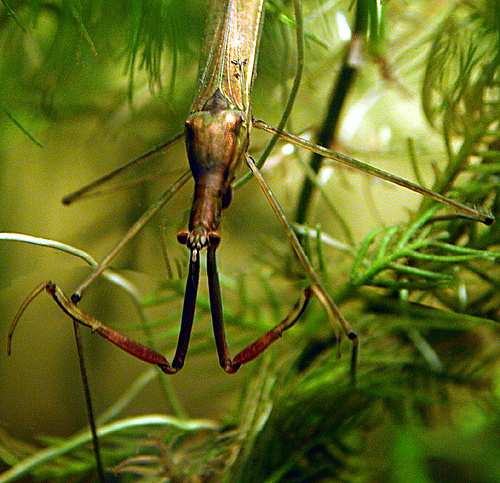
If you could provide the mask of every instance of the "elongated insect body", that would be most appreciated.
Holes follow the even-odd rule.
[[[76,321],[94,329],[100,335],[134,356],[158,366],[163,371],[171,375],[183,367],[189,343],[194,318],[199,279],[201,250],[207,248],[207,271],[213,328],[220,366],[228,373],[235,372],[242,365],[254,359],[298,320],[313,295],[319,300],[333,326],[340,329],[352,342],[351,374],[354,381],[358,343],[356,333],[337,307],[311,264],[278,202],[248,152],[252,126],[271,133],[296,145],[351,167],[430,197],[486,224],[494,222],[492,217],[428,189],[343,154],[316,145],[252,118],[250,97],[256,70],[256,64],[263,20],[264,0],[212,0],[208,19],[197,94],[193,102],[184,133],[190,168],[138,219],[125,235],[68,298],[53,282],[43,282],[26,299],[15,316],[9,334],[9,346],[16,325],[25,309],[37,295],[46,289],[60,307]],[[83,293],[99,275],[109,267],[111,262],[127,243],[135,236],[191,177],[194,181],[194,194],[188,229],[178,233],[178,240],[191,251],[177,347],[171,364],[160,354],[131,340],[101,323],[76,307]],[[245,161],[287,235],[288,240],[307,276],[309,285],[287,316],[277,325],[241,351],[232,359],[229,354],[224,331],[222,300],[216,261],[216,250],[220,242],[221,212],[231,204],[233,183],[237,167]],[[128,167],[171,145],[183,135],[178,133],[174,138],[64,198],[63,203],[68,204],[90,192]],[[299,0],[294,0],[296,20],[298,62],[297,79],[300,79],[302,43],[302,17]]]
[[[192,114],[186,122],[186,145],[190,166],[195,184],[194,195],[189,225],[189,233],[181,232],[178,236],[179,242],[187,244],[192,253],[192,257],[196,258],[200,250],[210,242],[218,244],[219,236],[218,231],[220,223],[222,209],[228,207],[232,199],[231,184],[234,179],[236,170],[248,148],[249,139],[248,124],[245,119],[243,112],[233,108],[218,89],[212,98],[207,102],[206,109]]]
[[[196,260],[201,249],[210,243],[218,245],[220,239],[219,230],[222,209],[228,207],[232,198],[231,184],[234,179],[236,171],[248,149],[251,125],[250,94],[255,72],[256,61],[263,19],[263,1],[235,0],[213,0],[211,4],[211,11],[215,13],[208,22],[205,43],[206,47],[201,58],[205,61],[200,72],[198,93],[193,102],[191,113],[185,125],[186,148],[195,186],[188,232],[183,231],[178,234],[178,240],[191,250],[192,259]]]
[[[264,0],[211,0],[210,5],[210,15],[206,26],[205,41],[200,63],[201,67],[197,94],[192,104],[191,113],[205,110],[207,104],[218,90],[233,108],[243,111],[246,119],[250,119],[251,97],[251,91],[256,72],[256,64],[263,21]]]

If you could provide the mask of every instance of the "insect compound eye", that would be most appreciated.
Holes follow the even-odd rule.
[[[177,239],[180,244],[185,245],[187,244],[188,235],[189,235],[188,231],[184,230],[180,230],[177,235]]]

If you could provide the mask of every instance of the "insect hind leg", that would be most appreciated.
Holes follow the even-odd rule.
[[[92,316],[82,311],[53,281],[46,281],[35,287],[21,305],[12,322],[8,333],[7,346],[8,354],[11,355],[12,340],[14,333],[20,319],[27,308],[39,294],[45,291],[50,295],[65,314],[78,323],[87,327],[91,330],[129,354],[145,362],[156,365],[166,374],[173,374],[182,368],[188,344],[195,309],[186,308],[183,312],[183,319],[176,353],[172,364],[162,355],[156,351],[134,340],[107,326]],[[191,270],[186,292],[193,296],[193,287],[196,294],[199,264],[195,264]]]
[[[246,156],[246,162],[264,194],[279,221],[286,233],[289,242],[292,248],[309,279],[311,283],[311,289],[322,305],[332,325],[336,326],[340,326],[352,344],[352,351],[350,371],[351,375],[351,380],[354,384],[356,377],[357,363],[359,348],[359,339],[357,334],[349,323],[344,317],[323,286],[322,282],[304,251],[296,235],[288,221],[281,206],[253,160],[250,156]]]

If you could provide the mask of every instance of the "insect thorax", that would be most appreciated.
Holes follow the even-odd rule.
[[[194,196],[189,225],[189,232],[186,242],[189,248],[200,249],[207,245],[212,235],[218,235],[217,231],[220,224],[221,210],[229,206],[231,199],[231,183],[234,179],[236,170],[248,147],[248,125],[242,111],[233,108],[229,102],[218,90],[205,105],[203,110],[191,114],[186,122],[186,147],[190,165],[195,184]]]

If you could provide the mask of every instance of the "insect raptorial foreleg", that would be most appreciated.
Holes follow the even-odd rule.
[[[288,222],[281,206],[272,192],[271,188],[264,179],[252,158],[246,155],[246,162],[271,206],[280,223],[286,232],[288,239],[300,263],[304,269],[311,283],[311,290],[321,303],[333,325],[339,324],[352,344],[351,375],[353,380],[355,379],[359,341],[358,336],[349,323],[344,317],[323,286],[319,277],[304,251],[294,231]]]
[[[304,312],[308,304],[312,294],[312,290],[308,287],[304,290],[303,295],[297,302],[289,313],[280,323],[243,349],[233,358],[231,358],[228,349],[225,334],[223,319],[223,311],[221,293],[217,268],[216,263],[216,246],[209,246],[207,253],[207,268],[211,311],[214,333],[220,366],[228,373],[234,373],[244,364],[251,361],[257,357],[263,352],[275,341],[281,337],[282,333],[294,325]]]
[[[195,260],[190,259],[188,277],[187,275],[186,285],[181,322],[181,326],[176,350],[172,364],[172,367],[177,371],[183,367],[188,348],[194,317],[199,280],[200,260],[198,256]]]
[[[107,326],[92,316],[84,312],[52,281],[44,282],[35,288],[22,304],[14,318],[8,334],[7,354],[11,354],[11,344],[14,331],[22,315],[31,302],[44,290],[48,292],[62,310],[66,314],[75,321],[87,327],[129,354],[145,362],[156,365],[164,372],[172,375],[182,368],[189,343],[194,314],[194,309],[199,276],[199,259],[191,263],[185,291],[189,296],[185,300],[182,317],[181,327],[176,352],[172,364],[162,355],[156,351],[135,341],[115,330]]]

